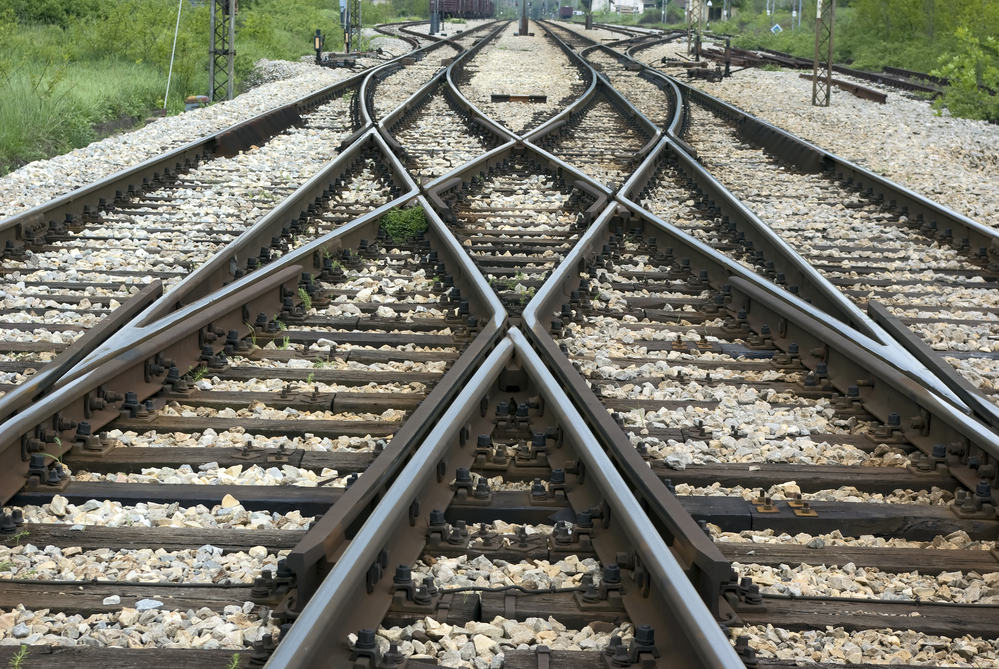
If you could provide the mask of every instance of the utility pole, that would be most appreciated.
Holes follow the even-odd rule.
[[[519,30],[521,36],[527,36],[528,34],[527,4],[527,0],[521,0],[522,9],[522,13]]]
[[[235,52],[234,48],[235,28],[236,0],[211,0],[210,10],[211,32],[209,75],[209,88],[208,95],[211,101],[231,100],[233,96],[234,62]]]
[[[830,106],[833,56],[835,0],[817,0],[814,59],[813,64],[813,87],[812,102],[813,106]],[[821,62],[824,56],[825,62]]]

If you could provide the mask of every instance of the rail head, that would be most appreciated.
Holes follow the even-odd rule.
[[[344,250],[361,248],[363,240],[377,240],[382,216],[392,208],[406,205],[423,207],[429,225],[428,238],[437,245],[438,261],[460,290],[474,320],[467,323],[469,339],[477,341],[476,331],[495,336],[502,331],[505,315],[493,291],[485,285],[466,254],[453,241],[427,204],[414,190],[357,219],[288,253],[283,257],[160,319],[141,325],[129,323],[109,337],[61,379],[59,388],[37,400],[4,424],[0,455],[5,466],[0,474],[0,494],[6,500],[24,484],[30,453],[40,453],[47,458],[57,458],[74,446],[76,422],[87,421],[95,432],[119,416],[125,395],[133,392],[141,403],[163,388],[168,368],[187,369],[216,363],[206,361],[206,350],[211,347],[213,356],[224,350],[232,333],[247,333],[247,321],[260,313],[267,322],[258,327],[265,328],[274,323],[269,315],[287,312],[287,297],[300,304],[302,283],[313,276],[325,277],[326,260]],[[252,327],[256,337],[267,337],[265,331]]]
[[[306,667],[322,659],[347,657],[342,641],[360,627],[376,627],[392,600],[390,579],[371,575],[370,568],[384,550],[393,564],[407,565],[426,552],[427,517],[433,509],[442,509],[445,519],[457,519],[463,507],[451,484],[458,470],[474,460],[472,450],[462,444],[468,434],[489,434],[498,429],[488,408],[509,397],[536,396],[538,409],[529,410],[530,430],[552,427],[561,446],[549,451],[549,464],[560,467],[572,457],[586,475],[566,477],[566,507],[555,515],[571,515],[600,499],[606,505],[599,536],[592,543],[603,564],[621,563],[619,549],[626,545],[633,551],[634,563],[621,569],[623,578],[639,565],[648,576],[644,587],[621,592],[625,608],[636,625],[651,624],[659,641],[671,647],[670,666],[742,668],[740,659],[706,608],[702,606],[684,573],[626,485],[521,332],[513,328],[488,357],[408,463],[344,551],[269,662],[267,667]],[[555,508],[531,513],[551,513]]]
[[[360,85],[368,75],[368,71],[363,71],[337,83],[301,97],[281,107],[267,111],[103,178],[0,221],[0,246],[9,242],[16,246],[43,243],[45,232],[52,226],[76,225],[95,216],[102,206],[101,201],[112,203],[122,194],[142,188],[144,183],[155,185],[213,155],[235,155],[264,140],[267,134],[282,130],[301,121],[300,115]]]
[[[863,407],[885,424],[901,431],[908,441],[929,455],[937,444],[955,445],[947,458],[952,473],[971,490],[979,483],[974,469],[966,464],[977,456],[999,456],[999,435],[967,414],[967,407],[925,367],[895,343],[886,346],[830,318],[825,312],[770,284],[712,248],[682,233],[626,200],[619,198],[615,209],[607,209],[539,291],[524,313],[524,324],[538,341],[550,337],[556,320],[560,331],[566,303],[571,313],[579,314],[570,304],[572,291],[578,290],[580,272],[589,269],[611,236],[611,226],[625,230],[641,230],[641,236],[655,248],[673,247],[671,253],[689,258],[690,267],[703,271],[700,283],[709,293],[724,296],[722,318],[745,318],[755,333],[773,328],[775,347],[787,352],[792,344],[814,355],[801,357],[803,365],[814,373],[822,363],[832,384],[844,396],[856,386]]]

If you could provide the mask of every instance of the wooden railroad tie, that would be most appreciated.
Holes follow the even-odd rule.
[[[511,102],[547,103],[547,95],[528,95],[506,94],[497,94],[493,93],[491,96],[491,103]]]

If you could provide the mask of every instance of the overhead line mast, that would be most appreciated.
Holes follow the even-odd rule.
[[[210,10],[211,34],[209,72],[209,97],[212,102],[233,99],[235,45],[235,17],[237,10],[237,0],[211,0]]]
[[[815,47],[813,65],[813,81],[812,102],[813,106],[829,106],[831,99],[835,0],[817,0],[815,36]]]

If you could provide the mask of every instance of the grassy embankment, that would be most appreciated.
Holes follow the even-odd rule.
[[[123,117],[145,118],[151,109],[162,108],[178,9],[177,0],[0,0],[0,176],[30,161],[49,157],[83,146],[98,138],[94,126]],[[312,37],[317,27],[327,33],[326,50],[343,48],[338,6],[326,0],[240,0],[237,21],[235,75],[237,91],[246,85],[255,62],[261,58],[296,60],[312,52]],[[209,33],[209,5],[203,0],[183,0],[167,113],[181,113],[185,96],[206,93]],[[362,12],[365,25],[388,21],[394,16],[418,15],[422,4],[413,0],[395,0],[378,6],[365,3]]]

